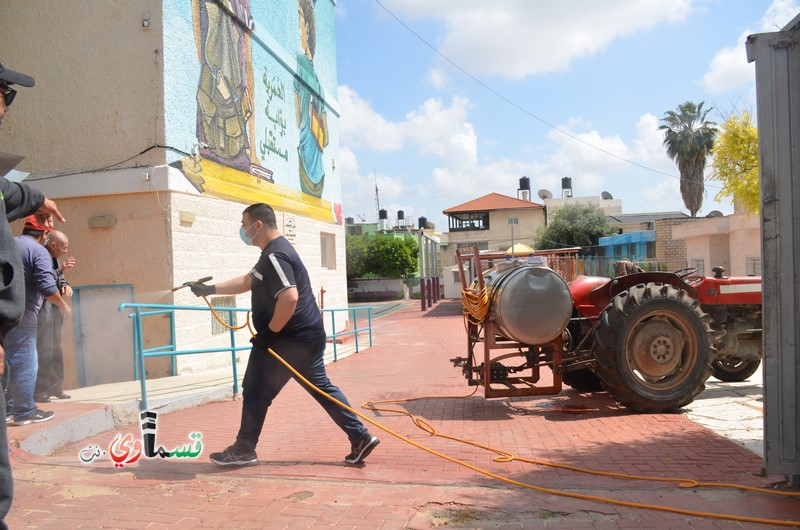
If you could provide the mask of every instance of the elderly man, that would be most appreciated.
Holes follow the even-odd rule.
[[[63,353],[61,347],[61,330],[63,322],[63,313],[48,301],[44,301],[38,316],[37,343],[38,369],[34,394],[34,401],[38,403],[48,403],[51,396],[61,399],[67,399],[71,398],[62,389],[64,373],[63,368]],[[68,252],[69,241],[65,233],[55,230],[51,230],[45,243],[45,247],[51,256],[53,265],[53,274],[60,293],[63,298],[70,299],[72,295],[72,288],[65,279],[63,271],[74,266],[76,260],[72,257],[67,258],[62,265],[59,259]],[[52,226],[52,221],[42,226]]]
[[[48,228],[39,224],[35,216],[29,216],[26,220],[22,235],[14,239],[22,259],[25,282],[25,311],[19,324],[9,332],[6,338],[6,351],[10,368],[9,397],[10,412],[13,416],[13,425],[24,425],[49,421],[56,413],[38,409],[34,400],[34,395],[38,366],[38,357],[36,346],[38,323],[38,315],[45,299],[61,310],[65,318],[71,318],[71,309],[60,293],[53,274],[52,258],[43,245],[49,232]]]

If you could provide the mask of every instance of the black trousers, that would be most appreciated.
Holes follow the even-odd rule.
[[[38,316],[37,343],[38,367],[34,396],[51,396],[62,389],[64,376],[63,355],[61,344],[61,330],[63,323],[63,315],[58,308],[45,301]]]

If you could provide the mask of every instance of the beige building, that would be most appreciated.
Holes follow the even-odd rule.
[[[512,245],[512,235],[514,243],[524,243],[532,246],[533,239],[538,229],[545,226],[544,207],[540,204],[495,193],[492,193],[442,211],[448,216],[449,232],[446,245],[443,244],[441,251],[441,267],[449,267],[456,264],[456,250],[467,248],[477,245],[480,250],[505,250]]]
[[[685,242],[686,251],[686,266],[698,269],[697,274],[713,275],[712,268],[719,266],[724,267],[726,275],[736,276],[753,275],[761,275],[761,231],[759,215],[746,213],[739,213],[728,216],[703,218],[672,227],[672,240]]]
[[[187,305],[203,304],[187,289],[171,292],[173,286],[210,274],[218,282],[248,272],[258,259],[258,248],[245,246],[237,234],[245,205],[265,201],[277,210],[279,227],[305,260],[318,301],[323,289],[326,308],[347,308],[343,219],[341,215],[341,180],[335,162],[338,157],[338,111],[334,37],[317,38],[316,52],[310,52],[301,34],[297,2],[207,2],[184,0],[4,2],[0,26],[0,62],[35,77],[36,87],[21,89],[0,131],[3,151],[27,156],[17,169],[31,174],[25,181],[56,200],[68,223],[55,226],[68,234],[77,265],[66,277],[76,289],[74,321],[64,326],[66,388],[133,379],[131,319],[117,308],[123,302]],[[229,333],[216,330],[209,312],[177,312],[174,332],[179,350],[227,346]],[[176,371],[189,372],[230,365],[230,353],[177,356]],[[316,18],[315,32],[335,34],[334,0],[320,0],[303,16]],[[170,324],[164,315],[145,319],[144,347],[167,344]],[[168,357],[147,361],[148,378],[166,375],[171,371]],[[219,297],[218,303],[249,307],[249,296]],[[246,346],[250,332],[237,332],[237,343]],[[339,330],[347,324],[344,316],[336,321]]]

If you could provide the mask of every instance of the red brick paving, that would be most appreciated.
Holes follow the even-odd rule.
[[[12,528],[247,528],[426,529],[445,525],[451,528],[770,528],[766,525],[660,512],[563,497],[510,485],[441,459],[370,427],[383,440],[362,468],[343,465],[342,459],[349,450],[347,440],[320,408],[297,384],[290,383],[272,407],[258,448],[259,466],[224,470],[208,462],[207,454],[230,445],[238,428],[240,402],[217,402],[158,416],[158,444],[170,449],[188,443],[190,432],[202,432],[203,453],[199,458],[145,459],[117,470],[107,457],[85,465],[77,457],[91,443],[107,448],[117,432],[102,433],[47,457],[12,450],[16,496],[7,521]],[[760,457],[679,415],[631,414],[603,394],[581,394],[569,389],[556,396],[486,400],[478,393],[466,399],[442,399],[434,396],[466,395],[473,391],[449,360],[466,352],[466,340],[457,302],[442,302],[424,314],[415,306],[375,321],[375,346],[329,366],[329,375],[359,411],[414,441],[488,471],[543,488],[691,510],[783,520],[800,520],[800,499],[727,489],[681,488],[671,484],[615,479],[519,462],[498,463],[491,452],[430,435],[416,428],[406,415],[360,410],[361,402],[408,397],[425,398],[394,406],[426,419],[438,432],[497,447],[521,457],[577,467],[634,475],[692,478],[704,482],[730,482],[766,488],[784,478],[762,476]],[[78,404],[58,403],[60,418]],[[139,436],[138,424],[119,431]]]

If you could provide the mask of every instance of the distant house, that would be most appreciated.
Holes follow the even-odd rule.
[[[600,238],[598,243],[602,253],[609,262],[621,260],[633,261],[643,266],[650,265],[654,268],[664,267],[671,268],[685,268],[685,246],[683,242],[673,242],[671,229],[657,229],[661,227],[670,227],[693,219],[681,211],[671,212],[620,214],[608,215],[607,220],[610,226],[618,230],[618,234]]]
[[[545,226],[544,205],[496,193],[491,193],[481,197],[447,209],[442,212],[448,217],[448,235],[447,246],[441,249],[441,267],[456,265],[456,250],[476,245],[481,250],[505,250],[512,245],[512,229],[514,241],[531,245],[536,231]]]
[[[726,275],[761,275],[761,228],[759,215],[739,213],[727,216],[703,218],[672,228],[672,238],[685,244],[687,257],[686,266],[697,269],[697,274],[713,275],[712,268],[719,266],[724,267]]]

